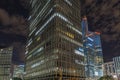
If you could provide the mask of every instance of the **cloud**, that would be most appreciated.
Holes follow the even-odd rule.
[[[11,33],[20,35],[25,36],[29,35],[28,34],[28,27],[27,22],[25,18],[19,15],[14,15],[10,16],[5,10],[1,9],[0,10],[0,20],[1,26],[0,27],[1,27],[0,31],[4,32],[5,33]]]
[[[24,60],[25,46],[28,34],[28,25],[27,18],[29,14],[29,10],[27,6],[25,4],[27,0],[23,0],[25,1],[20,0],[1,0],[0,5],[0,47],[6,47],[13,46],[14,48],[13,59],[13,63],[24,63]],[[23,2],[21,4],[21,1]]]
[[[115,25],[113,29],[113,31],[117,31],[115,32],[120,33],[120,23],[119,23]]]
[[[10,23],[10,19],[9,15],[5,10],[1,9],[0,9],[0,20],[1,24],[5,25],[9,25]]]

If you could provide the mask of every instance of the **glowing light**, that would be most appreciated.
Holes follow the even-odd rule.
[[[72,6],[72,3],[68,0],[64,0],[65,2],[71,6]]]
[[[37,34],[42,31],[47,25],[50,21],[53,21],[51,20],[55,18],[53,17],[58,17],[68,23],[72,25],[72,23],[65,17],[63,15],[59,13],[55,13],[44,23],[46,24],[43,24],[41,28],[35,33],[35,35],[39,35]]]
[[[84,56],[84,53],[81,52],[77,50],[73,51],[77,54],[82,55],[80,56]]]
[[[82,52],[85,51],[81,48],[78,49]]]
[[[100,32],[94,32],[99,35],[100,35]]]
[[[92,44],[88,44],[90,46],[94,46]]]
[[[93,42],[94,40],[92,38],[88,37],[89,40]]]

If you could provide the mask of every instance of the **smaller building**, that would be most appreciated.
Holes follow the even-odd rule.
[[[13,77],[15,77],[23,79],[24,71],[24,65],[15,65],[14,68]]]
[[[113,60],[115,68],[115,71],[117,75],[118,79],[119,80],[120,80],[120,56],[116,56],[118,57],[114,57]]]
[[[104,75],[108,75],[111,76],[116,77],[115,69],[114,62],[112,60],[111,62],[107,62],[103,64]]]
[[[11,64],[12,58],[11,60],[12,56],[12,52],[13,50],[11,46],[10,48],[6,48],[0,49],[0,80],[10,80],[10,72]]]

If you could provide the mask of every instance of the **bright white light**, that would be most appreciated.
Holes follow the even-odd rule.
[[[28,45],[27,46],[31,45],[33,41],[32,42],[32,38],[28,41]]]
[[[89,40],[93,42],[94,40],[92,38],[88,37]]]
[[[43,47],[40,48],[36,51],[39,52],[43,50],[45,48]]]
[[[84,65],[84,63],[77,60],[75,60],[75,63]]]
[[[25,54],[28,54],[28,51],[26,51]]]
[[[35,51],[33,55],[40,53],[44,48],[45,47],[41,47],[36,51]]]
[[[31,66],[31,68],[37,67],[38,66],[42,64],[43,63],[45,62],[42,60],[41,61],[36,63]]]
[[[32,19],[31,18],[31,16],[29,16],[28,20]]]
[[[98,76],[98,72],[95,71],[95,75]]]
[[[81,48],[78,49],[83,52],[84,50]]]
[[[75,53],[80,55],[83,56],[84,56],[84,53],[81,52],[77,50],[75,50]]]
[[[92,46],[92,44],[87,44],[90,46]]]
[[[51,20],[55,18],[53,17],[58,17],[68,23],[72,25],[72,23],[65,17],[59,13],[55,13],[44,23],[46,24],[43,24],[41,28],[35,33],[35,35],[39,35],[37,34],[42,31],[47,25],[50,21],[53,21]]]
[[[69,0],[65,0],[65,2],[71,6],[72,6],[72,4]]]
[[[113,75],[113,78],[117,78],[117,75]]]

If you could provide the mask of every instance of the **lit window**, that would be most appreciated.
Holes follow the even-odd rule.
[[[77,50],[74,51],[74,52],[79,55],[84,56],[84,53],[81,52]]]
[[[40,39],[40,37],[38,37],[37,40],[38,42]]]
[[[44,23],[46,24],[43,24],[41,28],[35,33],[35,35],[39,35],[37,34],[40,33],[47,25],[50,21],[53,21],[51,20],[55,18],[53,17],[58,17],[68,23],[72,25],[73,25],[69,20],[59,13],[55,13]]]
[[[44,63],[44,60],[40,60],[42,61],[36,63],[31,66],[31,68],[32,68],[36,67]]]
[[[88,45],[92,47],[93,45],[89,43]]]
[[[32,44],[33,40],[31,38],[28,42],[28,45],[26,46],[30,46]]]
[[[68,27],[76,32],[81,35],[82,35],[82,32],[81,32],[73,27],[73,26],[67,24],[67,28]]]
[[[92,38],[88,37],[89,40],[93,42],[94,40]]]
[[[78,49],[82,52],[85,51],[81,48]]]
[[[65,2],[71,6],[72,6],[72,3],[68,0],[64,0]]]

